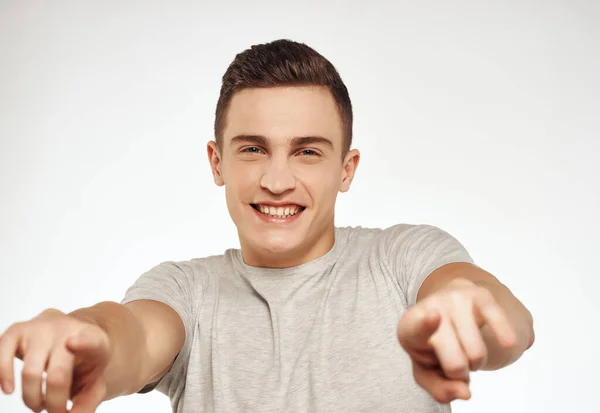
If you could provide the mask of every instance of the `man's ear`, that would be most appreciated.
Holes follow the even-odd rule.
[[[355,175],[360,159],[360,154],[357,149],[353,149],[348,152],[344,159],[343,167],[339,191],[341,192],[347,192]]]
[[[224,184],[221,171],[221,156],[218,149],[217,145],[215,141],[210,141],[207,145],[207,152],[215,184],[219,186],[223,186]]]

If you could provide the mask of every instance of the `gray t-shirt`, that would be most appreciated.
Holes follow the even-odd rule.
[[[421,283],[433,270],[451,262],[472,262],[470,255],[456,239],[441,229],[427,225],[399,224],[386,229],[354,227],[336,228],[335,245],[325,256],[293,268],[269,269],[250,267],[244,262],[238,249],[228,250],[222,255],[181,262],[165,262],[143,274],[126,293],[123,303],[141,299],[157,300],[171,306],[182,318],[186,331],[185,343],[172,368],[159,382],[147,386],[142,392],[156,388],[170,397],[174,413],[232,412],[375,412],[416,413],[450,412],[450,406],[440,404],[415,383],[410,359],[398,343],[396,329],[402,313],[414,303]]]

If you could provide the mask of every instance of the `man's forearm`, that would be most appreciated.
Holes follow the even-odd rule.
[[[481,329],[482,334],[488,350],[488,356],[481,370],[496,370],[509,365],[517,361],[526,350],[533,345],[534,337],[533,321],[531,313],[527,309],[511,292],[508,288],[500,284],[481,281],[477,281],[476,284],[488,289],[492,294],[498,304],[502,307],[515,331],[517,340],[516,344],[513,348],[507,349],[503,348],[499,343],[493,331],[488,325],[484,325]]]
[[[124,306],[114,302],[102,302],[91,307],[79,309],[69,314],[83,321],[89,322],[97,325],[107,333],[110,339],[110,359],[105,371],[104,376],[107,386],[106,400],[120,396],[135,393],[143,387],[149,374],[144,368],[144,364],[146,349],[145,333],[142,326],[130,310]]]

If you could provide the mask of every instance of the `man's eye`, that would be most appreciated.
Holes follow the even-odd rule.
[[[305,150],[300,151],[300,154],[307,156],[314,156],[319,154],[316,151],[308,149],[303,149]]]
[[[256,147],[247,147],[242,149],[242,152],[247,153],[259,153],[261,152],[260,148]]]

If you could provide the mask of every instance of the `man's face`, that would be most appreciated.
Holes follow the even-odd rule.
[[[267,267],[284,267],[298,265],[325,254],[333,246],[334,220],[334,209],[338,191],[347,191],[359,161],[359,153],[353,149],[342,160],[343,142],[342,125],[336,104],[329,91],[323,87],[280,87],[246,89],[234,94],[228,110],[221,151],[213,141],[208,144],[208,153],[216,184],[225,186],[229,213],[237,228],[245,261],[251,265]]]

